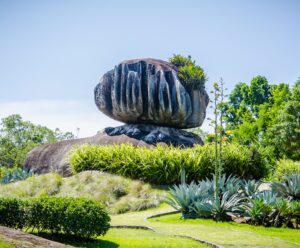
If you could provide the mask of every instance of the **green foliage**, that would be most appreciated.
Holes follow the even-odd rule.
[[[230,220],[232,216],[233,217],[237,216],[240,212],[240,207],[241,203],[244,199],[237,193],[231,195],[228,191],[226,191],[217,198],[208,198],[204,201],[196,202],[195,201],[193,209],[198,217],[205,217],[209,218],[210,217],[214,219],[214,220],[221,221]]]
[[[83,197],[100,203],[106,206],[109,212],[110,213],[115,214],[146,209],[160,205],[164,201],[165,192],[161,190],[155,189],[148,184],[139,181],[135,181],[125,178],[119,176],[102,173],[98,171],[85,171],[70,177],[64,178],[57,174],[52,173],[41,175],[35,175],[25,180],[3,185],[0,185],[0,195],[3,197],[11,197],[27,199],[44,196],[69,197]]]
[[[272,190],[281,196],[292,200],[300,200],[300,173],[292,175],[286,175],[282,183],[278,182],[274,182],[272,185]]]
[[[259,190],[261,183],[255,180],[243,180],[242,185],[242,189],[245,196],[246,197],[250,199],[254,198],[256,194]]]
[[[170,62],[178,68],[178,76],[180,80],[187,88],[192,89],[196,89],[200,90],[200,89],[204,88],[204,85],[207,79],[205,74],[203,70],[200,66],[196,65],[196,61],[192,60],[191,56],[185,57],[181,55],[178,55],[174,54],[172,58],[169,59]]]
[[[270,191],[265,191],[263,192],[257,193],[255,197],[251,199],[243,205],[243,215],[251,221],[249,222],[255,225],[272,226],[278,227],[285,226],[293,227],[292,221],[294,220],[295,226],[296,228],[298,223],[299,215],[299,202],[296,203],[284,198],[280,198],[277,194]]]
[[[193,182],[190,184],[181,184],[178,186],[175,185],[174,187],[170,189],[170,195],[171,197],[166,198],[166,202],[174,208],[178,210],[182,213],[184,217],[188,217],[190,214],[191,207],[193,207],[196,202],[201,202],[207,198],[211,189],[210,186],[212,186],[211,184],[207,184],[204,182],[197,184]]]
[[[53,197],[42,197],[26,201],[8,198],[0,198],[0,212],[1,210],[0,224],[10,227],[19,228],[30,228],[39,232],[46,231],[53,233],[62,233],[79,237],[92,237],[105,234],[110,227],[109,223],[110,219],[105,209],[100,205],[90,200],[82,198],[73,198],[67,197],[63,198]]]
[[[241,188],[241,181],[235,177],[228,176],[228,178],[224,175],[220,176],[217,181],[215,174],[212,179],[201,180],[198,184],[193,182],[190,184],[181,184],[170,189],[170,197],[167,198],[166,202],[177,210],[181,211],[184,218],[194,217],[211,218],[218,220],[226,220],[238,213],[240,204],[243,199],[241,194],[237,193]],[[215,198],[215,192],[218,188],[219,192]]]
[[[39,125],[35,125],[27,121],[24,121],[20,115],[11,115],[2,119],[0,126],[0,167],[9,167],[9,168],[22,166],[24,162],[27,153],[36,146],[47,143],[55,142],[61,140],[73,138],[73,134],[69,132],[65,133],[62,132],[57,129],[53,131],[45,127]]]
[[[215,176],[211,179],[201,180],[198,184],[194,183],[175,186],[170,190],[170,195],[165,202],[181,212],[184,218],[210,218],[217,220],[225,221],[237,217],[243,217],[251,223],[255,225],[273,226],[278,227],[283,226],[294,227],[298,227],[300,219],[300,207],[299,196],[300,176],[289,177],[286,185],[280,184],[274,184],[272,191],[268,190],[262,191],[259,190],[260,183],[254,180],[248,181],[239,179],[235,177],[227,177],[223,175],[217,180]],[[219,189],[218,194],[215,194],[215,188]],[[218,185],[216,188],[216,181]]]
[[[34,174],[29,169],[15,168],[9,169],[5,167],[1,168],[0,179],[0,183],[5,184],[25,179],[32,176]]]
[[[86,170],[98,170],[120,175],[135,179],[139,179],[147,182],[159,184],[170,184],[180,182],[182,168],[185,168],[186,178],[187,182],[195,181],[210,177],[214,172],[214,149],[213,145],[196,146],[189,149],[182,149],[165,146],[161,146],[151,149],[144,147],[136,147],[126,144],[121,145],[109,146],[100,146],[88,145],[75,149],[70,155],[70,163],[74,172],[80,172]],[[258,179],[268,174],[268,168],[261,153],[253,148],[238,145],[226,144],[223,148],[223,169],[224,173],[238,176],[244,178],[253,178]]]
[[[7,226],[7,227],[20,229],[24,227],[26,224],[26,217],[27,213],[28,203],[27,201],[21,201],[16,199],[10,198],[0,198],[0,225]]]
[[[284,179],[286,175],[290,175],[300,173],[300,161],[295,161],[287,159],[282,159],[278,161],[277,160],[275,170],[272,176],[275,180],[280,181],[284,180]]]
[[[249,86],[244,83],[238,83],[229,95],[229,101],[224,105],[223,110],[226,122],[226,129],[233,133],[232,141],[247,145],[260,143],[263,147],[269,147],[272,152],[275,159],[286,158],[300,161],[300,86],[296,83],[292,88],[287,84],[281,84],[275,85],[269,84],[265,77],[258,76],[252,79]]]
[[[292,90],[289,101],[284,103],[281,109],[279,109],[273,125],[270,128],[268,135],[270,143],[275,147],[279,157],[287,156],[285,157],[295,160],[300,160],[300,86],[295,86]]]

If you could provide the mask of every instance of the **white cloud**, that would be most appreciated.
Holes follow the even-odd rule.
[[[53,100],[40,100],[36,101],[5,102],[0,102],[0,119],[12,114],[20,114],[24,120],[28,120],[36,124],[40,124],[48,127],[52,129],[58,128],[64,131],[71,131],[76,135],[76,129],[79,128],[79,137],[85,137],[95,135],[98,131],[110,126],[116,126],[121,125],[121,123],[113,120],[101,113],[93,103],[85,101],[75,101]]]
[[[64,131],[70,131],[76,134],[77,127],[80,129],[79,133],[79,137],[86,137],[94,135],[100,130],[104,129],[106,127],[122,125],[122,123],[113,120],[100,112],[92,101],[58,100],[39,100],[35,101],[28,101],[6,102],[0,102],[0,119],[12,114],[20,114],[24,120],[27,120],[35,124],[40,124],[48,127],[52,129],[58,128]],[[205,120],[202,126],[203,130],[208,131],[212,129],[209,126],[209,121]]]

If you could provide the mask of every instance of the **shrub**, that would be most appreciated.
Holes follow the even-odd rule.
[[[109,223],[110,219],[104,208],[100,205],[90,200],[82,198],[70,198],[48,197],[41,197],[26,201],[14,199],[4,198],[0,199],[0,210],[1,214],[0,219],[0,224],[3,225],[16,228],[30,228],[39,232],[44,231],[48,231],[52,233],[62,233],[79,237],[91,237],[105,234],[110,227]]]
[[[178,68],[178,77],[185,86],[191,89],[195,89],[199,90],[203,88],[204,88],[205,81],[207,80],[206,76],[203,69],[199,66],[198,66],[194,60],[192,60],[191,56],[185,57],[181,55],[173,55],[173,57],[169,59],[170,62]]]
[[[21,201],[16,199],[10,198],[0,198],[0,225],[6,226],[12,228],[23,228],[25,225],[26,220],[27,208],[28,206],[27,201]]]
[[[275,170],[273,174],[274,179],[280,181],[282,181],[285,177],[287,175],[295,174],[300,173],[300,161],[297,161],[281,159],[282,160],[277,161]]]
[[[158,184],[168,184],[179,183],[182,169],[184,168],[187,182],[196,181],[212,176],[214,169],[214,148],[212,144],[205,145],[187,149],[183,149],[166,146],[158,146],[152,149],[144,147],[136,147],[126,144],[121,145],[107,146],[86,145],[72,151],[70,155],[70,163],[74,172],[80,172],[86,170],[98,170],[120,175],[135,179],[139,179],[148,182]],[[256,150],[244,146],[232,144],[226,144],[223,149],[223,169],[224,173],[238,176],[244,178],[251,178],[258,179],[268,174],[268,168],[262,155]]]

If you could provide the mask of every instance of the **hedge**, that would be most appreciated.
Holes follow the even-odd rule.
[[[41,197],[28,200],[6,198],[0,198],[0,225],[2,225],[13,228],[23,228],[35,230],[39,232],[63,233],[64,234],[87,238],[105,234],[110,227],[109,223],[110,219],[105,209],[99,204],[87,199],[66,197],[62,198],[58,197]]]
[[[187,149],[183,149],[166,146],[159,146],[152,149],[145,147],[137,147],[127,144],[121,144],[123,145],[104,146],[88,145],[82,146],[72,151],[70,155],[70,162],[73,172],[77,173],[86,170],[99,170],[135,179],[139,179],[148,182],[158,184],[171,184],[180,182],[180,175],[183,167],[185,170],[187,182],[200,180],[211,176],[214,171],[214,146],[210,144]],[[242,146],[240,145],[226,144],[223,149],[223,173],[235,175],[242,178],[255,179],[260,179],[268,174],[268,167],[263,154],[258,150],[253,147]]]

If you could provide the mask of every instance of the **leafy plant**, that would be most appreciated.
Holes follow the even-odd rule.
[[[0,198],[0,225],[6,226],[12,228],[23,228],[26,224],[27,209],[28,205],[27,201],[23,201],[12,198]]]
[[[86,170],[99,170],[135,179],[139,179],[148,182],[158,184],[166,184],[181,183],[182,167],[185,171],[186,182],[196,181],[211,177],[214,172],[214,144],[209,144],[202,146],[197,146],[187,149],[183,149],[171,147],[164,147],[160,146],[150,149],[143,147],[136,147],[126,144],[121,145],[105,146],[86,145],[72,151],[70,155],[70,163],[74,172],[77,173]],[[225,144],[222,149],[222,164],[223,172],[229,175],[231,174],[243,178],[253,178],[258,179],[268,174],[268,169],[265,163],[264,157],[259,155],[260,152],[247,147],[233,144]]]
[[[257,180],[243,180],[241,185],[245,196],[249,198],[250,199],[254,198],[255,196],[258,192],[259,186],[260,188],[261,183],[256,181]]]
[[[242,208],[243,210],[243,214],[252,224],[259,225],[269,226],[271,221],[270,220],[273,209],[273,207],[277,200],[277,195],[272,192],[262,192],[257,194],[256,194],[254,198],[250,199],[249,202],[244,203]]]
[[[174,54],[172,58],[169,59],[170,62],[178,68],[178,76],[180,80],[187,88],[200,90],[200,89],[204,88],[205,81],[207,80],[206,76],[203,70],[200,66],[196,65],[196,61],[192,60],[191,56],[185,57],[181,55],[178,55]]]
[[[181,184],[170,189],[170,196],[167,200],[167,203],[176,209],[182,212],[184,218],[191,217],[202,217],[206,218],[210,217],[219,220],[225,220],[237,213],[239,210],[239,205],[243,199],[238,192],[240,188],[240,180],[231,176],[227,178],[223,175],[219,177],[218,184],[219,193],[217,198],[215,197],[216,183],[216,176],[214,174],[213,178],[200,181],[197,184],[193,182],[190,184]]]
[[[105,234],[110,227],[109,223],[110,219],[105,209],[100,205],[90,200],[82,198],[75,198],[67,197],[63,198],[53,197],[42,197],[24,201],[24,200],[8,198],[0,198],[0,224],[8,227],[19,228],[34,229],[40,232],[48,231],[52,233],[61,233],[87,238]]]
[[[26,179],[27,178],[33,176],[33,172],[28,169],[24,169],[16,167],[17,168],[10,169],[6,169],[2,174],[2,176],[0,181],[2,184],[6,184],[17,181]]]
[[[275,170],[273,174],[273,177],[275,180],[282,181],[284,180],[286,175],[290,175],[300,173],[300,161],[295,161],[288,159],[282,159],[276,162]]]
[[[174,187],[170,189],[170,196],[166,200],[167,203],[176,209],[182,212],[184,218],[188,217],[191,213],[191,209],[195,203],[200,201],[200,202],[209,197],[209,195],[210,185],[206,183],[200,183],[198,186],[196,183],[192,182],[191,184],[181,184],[178,186],[175,185]]]
[[[203,217],[207,218],[210,217],[218,221],[222,221],[229,220],[232,218],[230,217],[235,217],[241,212],[240,207],[241,203],[243,199],[238,193],[232,194],[231,193],[231,192],[226,191],[219,197],[221,198],[215,198],[211,196],[206,198],[205,200],[195,202],[193,206],[191,206],[191,209],[195,212],[198,217]]]
[[[278,194],[279,195],[286,198],[294,200],[300,200],[300,173],[293,175],[287,175],[282,183],[278,182],[274,182],[272,185],[272,190]]]

